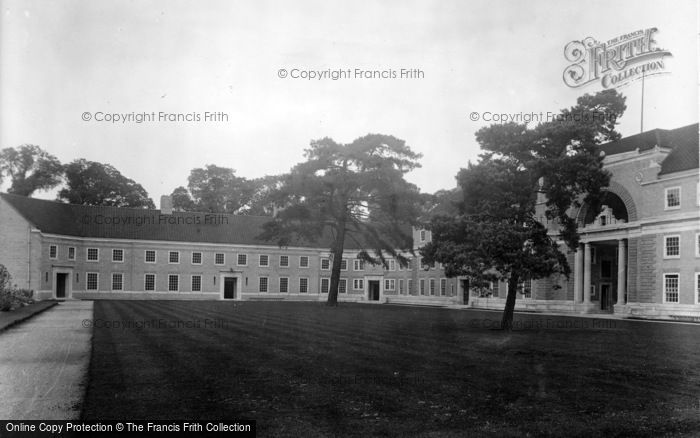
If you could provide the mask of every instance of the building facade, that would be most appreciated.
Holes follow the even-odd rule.
[[[17,287],[34,290],[37,299],[90,299],[325,300],[330,286],[330,240],[322,238],[315,244],[302,243],[283,248],[257,238],[267,217],[175,212],[166,206],[160,210],[78,206],[0,193],[0,263],[8,268]],[[579,313],[613,313],[630,317],[700,320],[700,190],[698,156],[698,123],[673,130],[656,129],[603,145],[604,166],[612,175],[601,213],[594,216],[587,206],[568,212],[580,223],[581,245],[573,252],[561,243],[573,272],[569,278],[561,276],[521,282],[515,310]],[[338,300],[433,305],[461,305],[475,308],[503,310],[507,286],[496,282],[486,289],[470,289],[467,279],[446,277],[440,266],[428,266],[421,262],[418,249],[431,239],[429,230],[413,230],[414,253],[409,267],[401,267],[396,260],[388,260],[388,267],[368,265],[357,259],[358,248],[349,246],[345,249]],[[543,222],[545,198],[540,197],[538,209]],[[557,224],[547,224],[556,239]]]
[[[0,263],[8,268],[17,287],[34,290],[37,299],[147,299],[234,300],[259,299],[326,300],[330,284],[331,267],[330,240],[281,248],[257,238],[267,217],[175,212],[168,209],[156,210],[82,206],[2,194],[0,198],[0,220],[3,244],[0,248]],[[357,259],[358,249],[350,246],[345,251],[341,273],[339,301],[391,302],[413,304],[448,304],[457,301],[456,279],[446,279],[436,267],[421,266],[415,258],[407,268],[390,258],[386,267],[369,265]],[[425,231],[416,231],[416,240],[425,239]]]
[[[606,188],[603,211],[595,217],[585,205],[569,214],[576,218],[580,227],[581,243],[575,252],[562,245],[572,269],[571,278],[556,277],[526,282],[521,289],[515,309],[587,313],[613,313],[625,316],[688,320],[700,320],[700,190],[698,156],[698,123],[673,130],[656,129],[603,145],[601,149],[605,153],[604,166],[612,175],[610,185]],[[504,308],[505,285],[498,285],[491,297],[473,299],[472,306],[482,308]],[[543,215],[545,198],[541,196],[539,209],[541,220],[546,222]],[[548,224],[553,236],[557,236],[557,224]]]

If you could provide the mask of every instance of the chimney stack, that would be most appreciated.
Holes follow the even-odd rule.
[[[160,210],[161,214],[167,215],[171,215],[173,211],[172,200],[170,196],[168,195],[162,195],[160,199]]]

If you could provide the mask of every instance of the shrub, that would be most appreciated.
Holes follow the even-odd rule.
[[[11,275],[4,265],[0,264],[0,311],[9,311],[14,309],[34,302],[33,297],[33,290],[19,289],[11,286]]]
[[[13,291],[10,284],[11,279],[11,275],[7,269],[4,265],[0,264],[0,311],[6,311],[11,310],[13,302]]]

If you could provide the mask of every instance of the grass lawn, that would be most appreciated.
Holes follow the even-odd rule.
[[[97,301],[94,308],[95,328],[87,394],[83,409],[83,420],[131,419],[186,420],[230,420],[244,418],[257,420],[258,436],[663,436],[700,434],[700,326],[632,321],[616,321],[515,314],[518,328],[512,334],[489,329],[501,319],[498,312],[354,304],[328,308],[323,303],[257,302]],[[131,327],[106,327],[113,322]],[[205,328],[206,320],[217,322]]]

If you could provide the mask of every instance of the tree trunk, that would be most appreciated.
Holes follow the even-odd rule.
[[[332,250],[332,266],[330,286],[328,295],[327,306],[337,306],[338,291],[340,279],[341,267],[343,256],[345,233],[345,224],[344,223],[339,228]]]
[[[512,330],[513,324],[514,309],[517,295],[517,291],[519,278],[517,274],[511,274],[508,280],[508,291],[507,295],[505,308],[503,313],[501,325],[501,329],[508,331]]]

